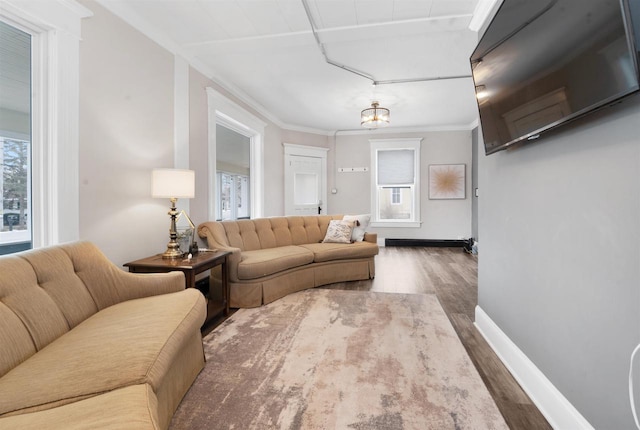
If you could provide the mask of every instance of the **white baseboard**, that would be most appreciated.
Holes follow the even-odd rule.
[[[475,312],[475,325],[490,346],[538,408],[553,428],[558,430],[569,429],[576,430],[580,429],[589,430],[595,430],[588,422],[535,365],[509,338],[491,319],[480,307],[476,305]]]

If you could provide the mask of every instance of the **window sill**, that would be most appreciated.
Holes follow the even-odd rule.
[[[371,227],[386,228],[421,228],[421,222],[407,221],[398,221],[396,222],[372,222],[369,224]]]

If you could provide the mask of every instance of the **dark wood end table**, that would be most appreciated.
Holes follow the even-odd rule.
[[[222,274],[222,302],[212,299],[210,293],[207,298],[207,316],[205,325],[212,319],[222,313],[227,317],[229,314],[229,309],[230,293],[228,281],[228,267],[227,263],[228,257],[231,253],[227,251],[201,251],[193,256],[190,260],[184,259],[163,259],[161,254],[159,254],[123,264],[131,273],[164,273],[174,271],[180,271],[184,273],[185,277],[185,284],[186,288],[196,288],[196,275],[220,265]]]

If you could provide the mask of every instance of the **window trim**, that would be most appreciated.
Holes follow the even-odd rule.
[[[419,228],[422,224],[420,212],[421,203],[420,198],[420,168],[421,162],[420,149],[423,138],[397,138],[393,139],[370,139],[371,191],[371,215],[372,217],[370,225],[374,227]],[[414,183],[412,188],[413,200],[412,212],[413,216],[410,220],[388,220],[380,221],[378,218],[378,207],[379,203],[378,199],[377,168],[377,153],[382,150],[414,150],[414,170],[415,174]]]
[[[263,216],[264,204],[264,130],[267,124],[240,106],[211,87],[207,87],[208,109],[208,125],[209,132],[208,136],[209,196],[209,219],[216,219],[217,209],[217,173],[216,162],[217,158],[216,143],[216,126],[219,124],[250,138],[251,151],[250,170],[250,218],[258,218]]]
[[[32,238],[32,248],[39,248],[79,239],[79,43],[81,39],[81,20],[93,15],[90,10],[76,2],[65,0],[55,0],[44,2],[26,2],[18,0],[3,0],[0,17],[5,22],[30,34],[32,38]]]

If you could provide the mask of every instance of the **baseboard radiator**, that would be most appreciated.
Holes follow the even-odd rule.
[[[385,246],[392,246],[415,247],[455,247],[462,248],[468,245],[468,240],[464,239],[439,240],[437,239],[393,239],[385,238]]]

